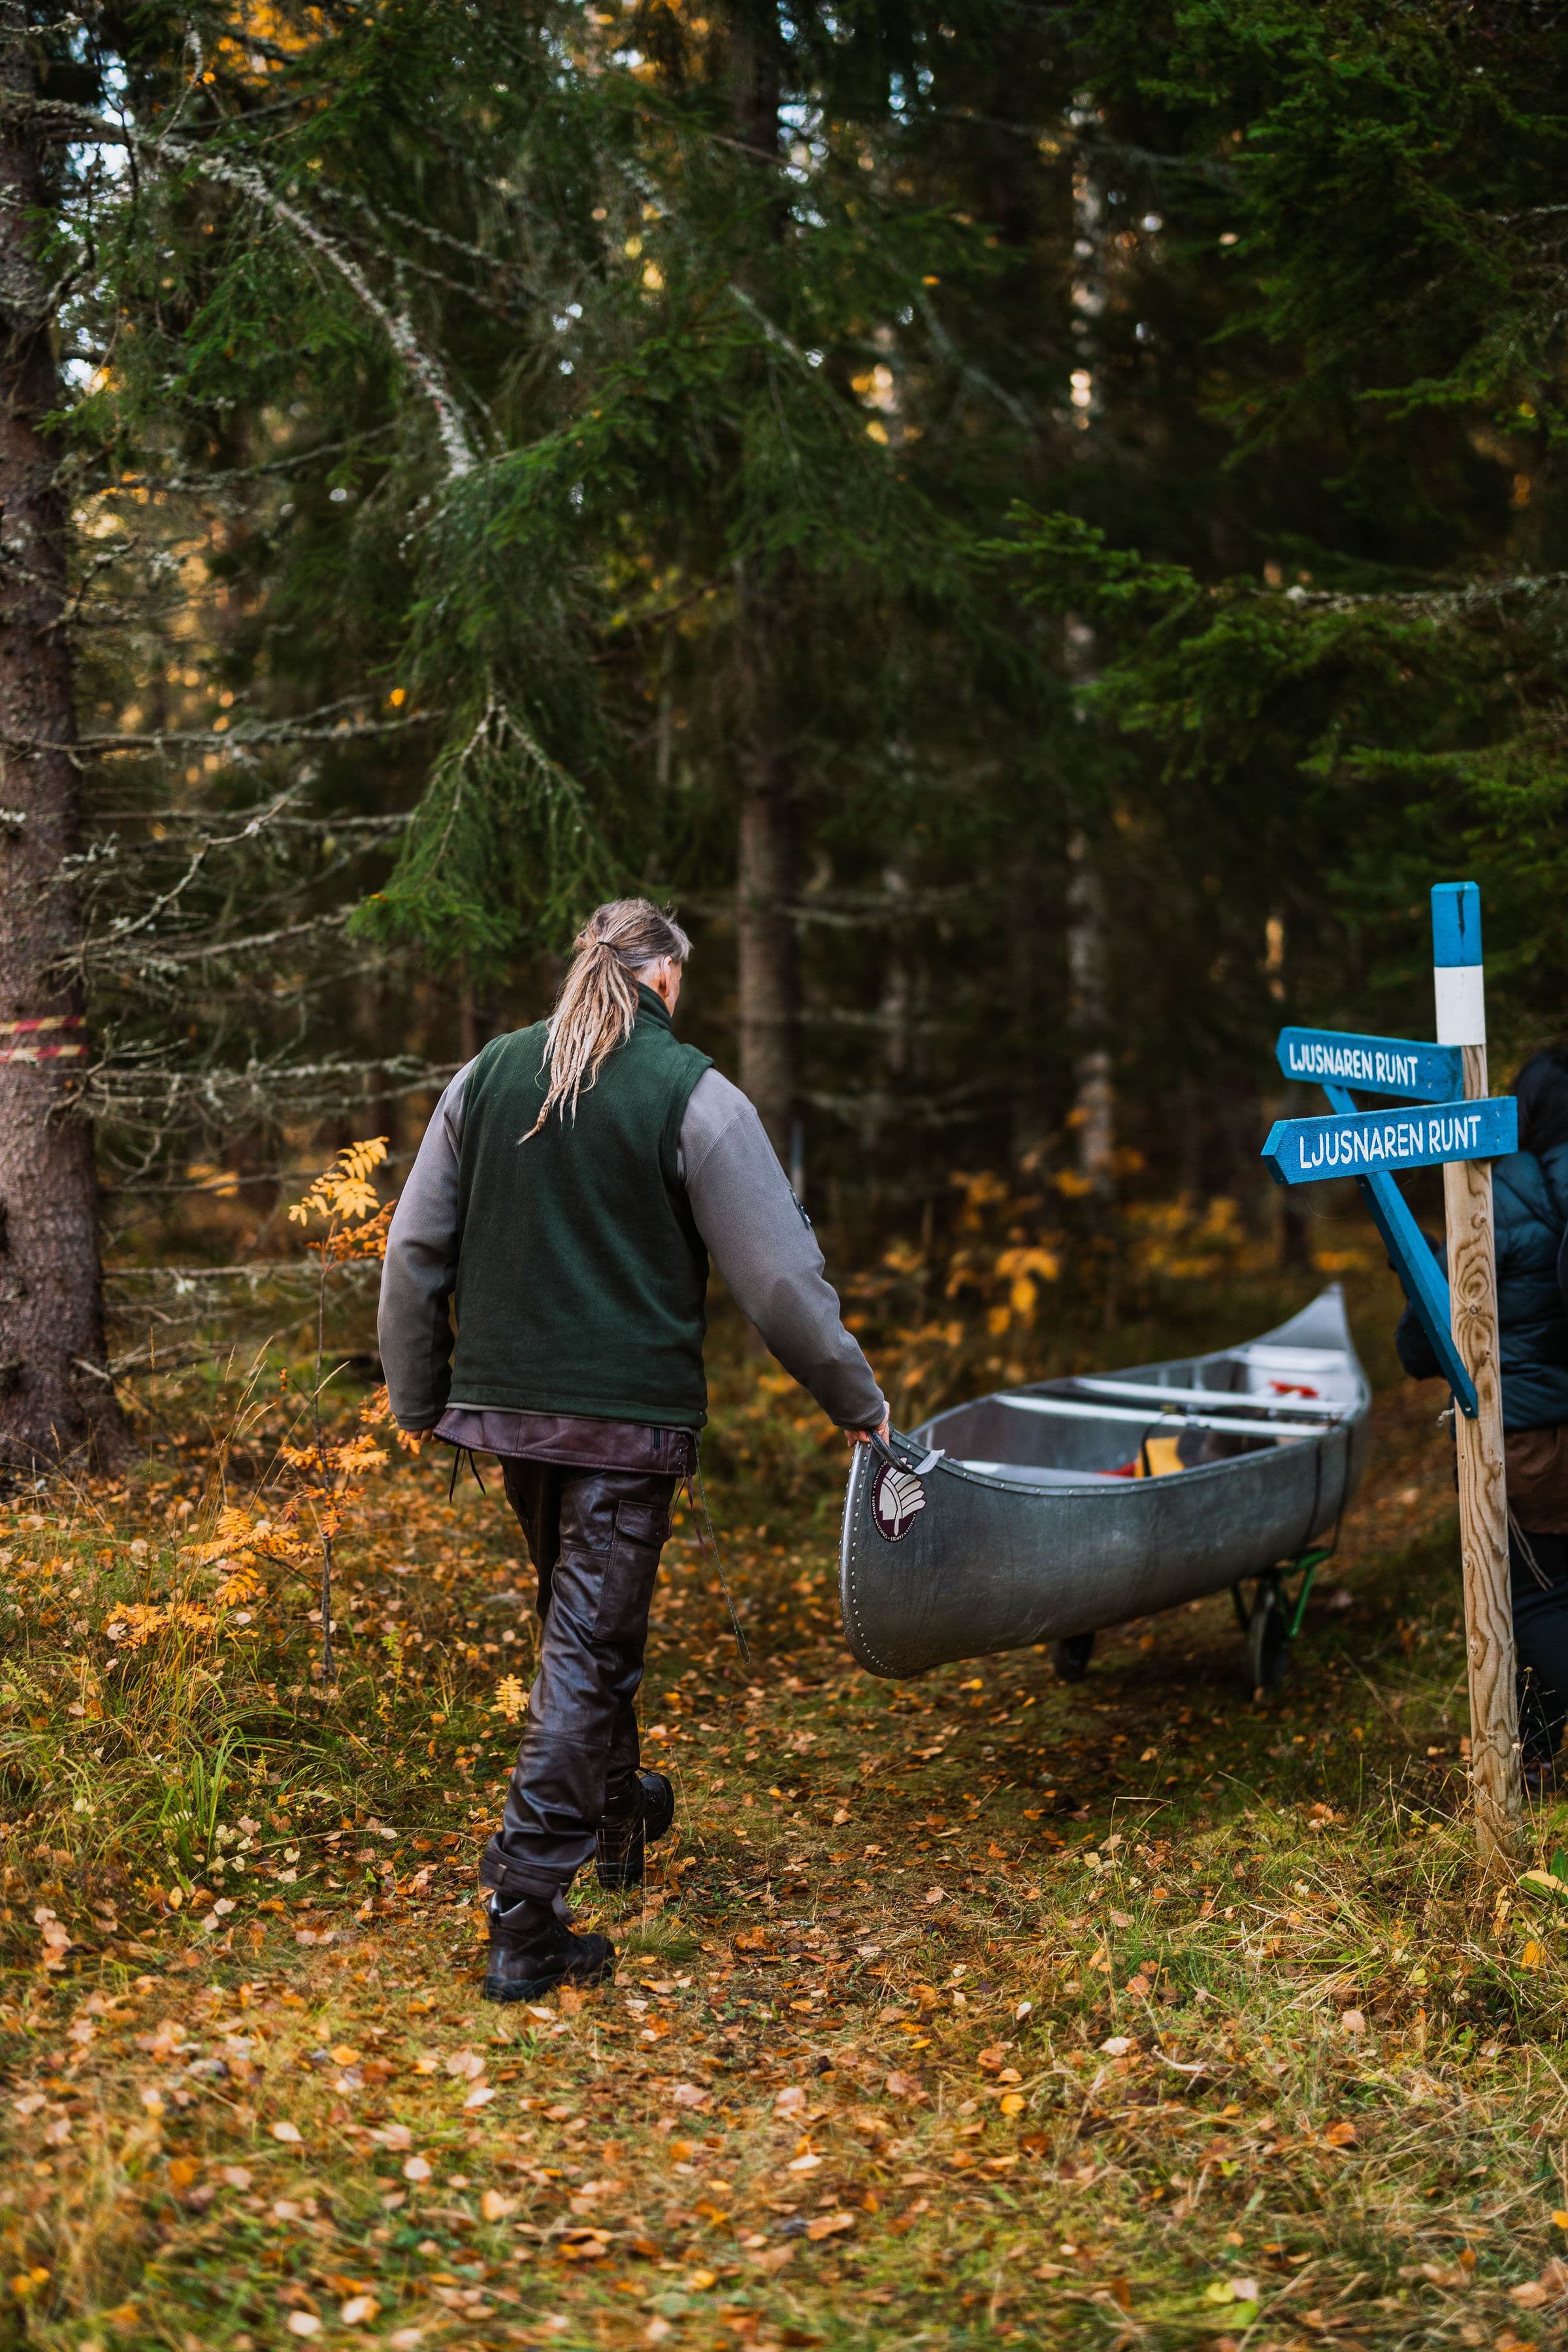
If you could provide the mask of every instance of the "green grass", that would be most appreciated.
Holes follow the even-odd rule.
[[[684,1526],[667,1553],[644,1707],[645,1744],[678,1780],[679,1835],[660,1846],[645,1900],[584,1899],[621,1948],[615,1987],[520,2011],[479,2003],[475,1868],[517,1730],[492,1710],[500,1676],[531,1654],[518,1542],[497,1493],[446,1495],[429,1461],[381,1473],[342,1547],[340,1693],[313,1683],[305,1584],[280,1583],[237,1638],[176,1633],[111,1671],[104,1625],[140,1593],[200,1592],[164,1538],[203,1515],[205,1450],[166,1447],[121,1492],[16,1499],[0,1529],[16,1601],[0,1691],[6,1844],[0,2210],[12,2340],[40,2346],[251,2352],[297,2340],[611,2346],[923,2345],[1484,2347],[1562,2342],[1564,1940],[1549,1914],[1478,1875],[1463,1818],[1464,1671],[1449,1465],[1425,1389],[1384,1399],[1375,1468],[1310,1608],[1291,1680],[1270,1707],[1252,1705],[1227,1598],[1119,1632],[1071,1689],[1032,1651],[888,1685],[852,1668],[837,1632],[832,1537],[791,1494],[831,1491],[840,1460],[792,1434],[782,1468],[741,1465],[713,1497],[754,1656],[740,1666],[717,1586]],[[1532,1825],[1540,1854],[1562,1840],[1562,1811]]]

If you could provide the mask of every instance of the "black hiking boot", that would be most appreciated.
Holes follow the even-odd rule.
[[[626,1889],[641,1885],[644,1876],[646,1845],[655,1842],[669,1829],[674,1816],[674,1791],[668,1778],[657,1771],[639,1769],[634,1782],[635,1810],[603,1819],[597,1832],[597,1874],[600,1885],[606,1889]]]
[[[501,1910],[493,1893],[489,1904],[489,1935],[481,1997],[500,2003],[538,2000],[564,1981],[580,1987],[600,1983],[614,1976],[616,1951],[606,1937],[595,1934],[576,1934],[551,1903],[525,1896]]]

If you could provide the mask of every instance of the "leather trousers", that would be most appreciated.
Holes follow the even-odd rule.
[[[481,1864],[481,1882],[505,1895],[552,1900],[594,1855],[598,1823],[633,1810],[639,1748],[635,1700],[642,1678],[648,1615],[662,1546],[668,1536],[676,1479],[646,1472],[586,1468],[514,1457],[502,1462],[505,1491],[522,1528],[538,1578],[538,1605],[542,1629],[539,1665],[500,1830],[490,1840]]]

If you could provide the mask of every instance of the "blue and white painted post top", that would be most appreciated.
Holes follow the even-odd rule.
[[[1441,1045],[1455,1047],[1486,1045],[1486,1029],[1479,892],[1474,882],[1436,885],[1431,891],[1435,990],[1437,1035]]]

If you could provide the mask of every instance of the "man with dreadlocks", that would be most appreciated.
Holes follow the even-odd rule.
[[[403,1429],[497,1455],[537,1572],[542,1631],[539,1666],[502,1821],[480,1865],[490,1905],[485,1998],[500,2001],[535,1999],[563,1979],[593,1983],[614,1972],[608,1939],[571,1930],[564,1897],[575,1874],[595,1853],[600,1884],[619,1888],[641,1883],[645,1846],[671,1824],[675,1798],[666,1776],[641,1769],[636,1713],[652,1592],[676,1486],[694,1470],[707,1402],[702,1356],[709,1256],[773,1354],[857,1443],[888,1429],[886,1402],[824,1276],[822,1256],[752,1104],[671,1026],[690,942],[678,924],[644,899],[603,905],[584,927],[551,1020],[494,1039],[453,1079],[437,1107],[390,1228],[378,1323],[392,1410]]]

